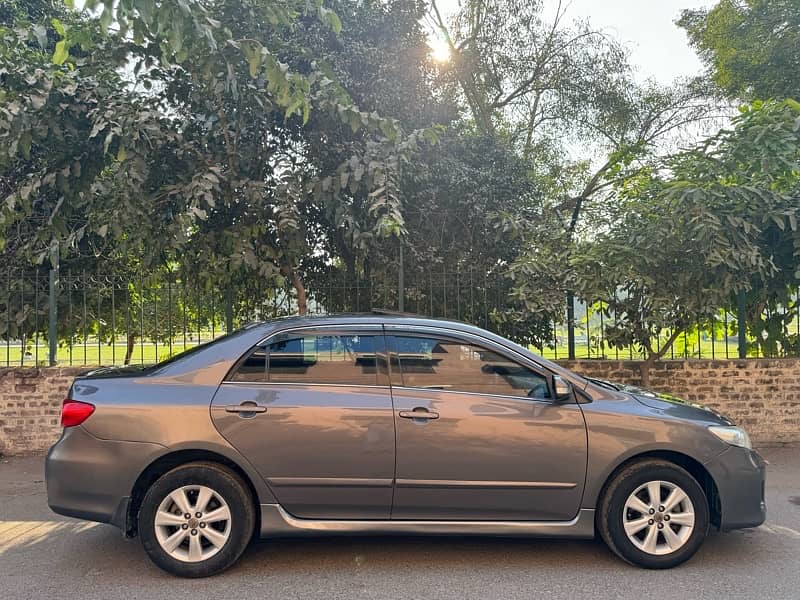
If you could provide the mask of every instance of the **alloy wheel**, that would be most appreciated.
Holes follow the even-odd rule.
[[[219,552],[230,538],[231,532],[231,512],[229,506],[221,495],[209,487],[201,485],[188,485],[176,489],[168,494],[161,502],[156,512],[154,523],[156,538],[162,549],[174,559],[184,562],[198,562],[206,560]]]
[[[652,555],[664,555],[672,553],[684,546],[689,539],[695,526],[695,514],[693,505],[687,493],[676,484],[666,481],[650,481],[638,487],[628,498],[625,504],[623,514],[623,527],[630,541],[637,549]]]

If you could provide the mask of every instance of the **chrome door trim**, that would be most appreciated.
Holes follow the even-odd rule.
[[[351,388],[383,389],[388,390],[390,385],[365,384],[349,384],[327,383],[311,383],[289,382],[244,381],[230,380],[222,380],[220,385],[249,386],[296,387],[328,387]]]
[[[500,521],[382,520],[330,520],[300,519],[292,516],[278,504],[261,504],[261,537],[314,535],[323,534],[337,535],[348,534],[409,534],[432,535],[481,535],[563,537],[590,539],[594,537],[594,509],[580,509],[575,518],[570,521]]]
[[[454,488],[458,489],[462,488],[473,489],[573,489],[578,486],[576,483],[564,482],[545,482],[511,481],[449,480],[402,479],[396,479],[396,487],[413,488]]]
[[[387,478],[383,479],[361,478],[302,477],[271,477],[267,479],[270,484],[279,487],[314,487],[325,486],[348,487],[392,487],[393,483],[393,479]]]

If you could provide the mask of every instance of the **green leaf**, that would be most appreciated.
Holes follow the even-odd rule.
[[[799,113],[800,113],[800,102],[797,101],[791,98],[787,98],[785,101],[786,105],[787,105],[795,111]]]
[[[323,6],[319,6],[319,16],[323,23],[329,26],[334,33],[339,34],[342,28],[342,24],[340,19],[334,11]]]
[[[69,53],[66,40],[63,39],[56,43],[55,50],[52,57],[53,64],[59,65],[63,64],[67,59],[69,57]]]
[[[66,36],[66,31],[63,25],[57,18],[52,18],[51,23],[55,31],[63,38]]]
[[[117,161],[122,162],[126,160],[127,154],[125,147],[122,145],[120,145],[119,149],[116,156]]]

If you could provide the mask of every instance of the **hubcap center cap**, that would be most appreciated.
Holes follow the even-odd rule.
[[[195,529],[197,528],[199,524],[199,520],[193,517],[189,519],[188,523],[190,528]]]

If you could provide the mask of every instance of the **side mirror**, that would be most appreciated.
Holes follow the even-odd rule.
[[[554,375],[554,385],[556,401],[565,401],[572,398],[572,387],[570,383],[558,375]]]

